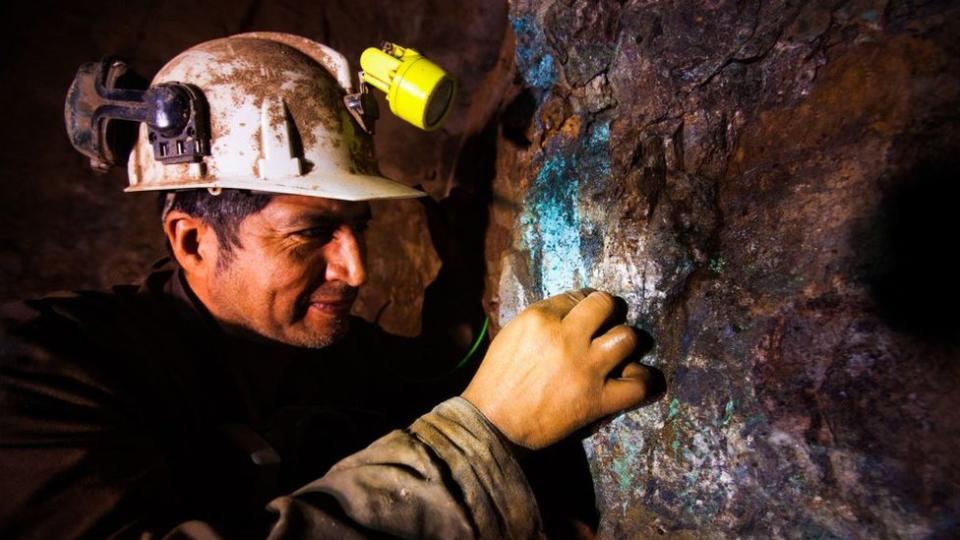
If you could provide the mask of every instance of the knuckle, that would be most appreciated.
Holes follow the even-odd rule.
[[[605,310],[612,311],[615,307],[615,298],[610,294],[603,291],[594,291],[589,296],[598,307]]]
[[[552,315],[544,309],[538,306],[533,306],[523,311],[517,318],[525,322],[523,324],[531,325],[536,327],[548,324],[552,318]]]
[[[585,299],[589,294],[582,289],[573,289],[565,292],[560,295],[567,298],[571,300],[575,303],[577,303]]]

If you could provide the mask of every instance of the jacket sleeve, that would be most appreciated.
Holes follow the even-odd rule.
[[[31,538],[135,536],[141,531],[169,528],[167,516],[179,515],[178,495],[172,488],[171,467],[144,428],[137,410],[116,393],[115,379],[101,369],[95,357],[75,350],[83,335],[61,318],[49,317],[42,319],[24,304],[5,306],[0,311],[0,494],[0,538]],[[55,343],[42,343],[32,337],[37,333],[56,337]]]
[[[268,507],[280,515],[271,533],[271,538],[328,537],[344,538],[386,535],[408,538],[533,538],[542,536],[542,526],[534,497],[518,464],[495,430],[471,404],[460,397],[442,403],[405,430],[390,433],[363,450],[339,462],[324,476],[290,495],[273,500]]]
[[[135,537],[216,538],[227,530],[186,505],[172,480],[178,470],[145,429],[135,406],[116,391],[122,385],[92,357],[73,358],[80,337],[65,330],[62,350],[6,333],[0,323],[0,493],[0,537]],[[423,537],[462,538],[537,537],[541,529],[538,508],[522,471],[497,433],[468,402],[454,397],[415,421],[407,430],[393,432],[334,466],[327,474],[290,495],[271,501],[265,533],[275,538]]]

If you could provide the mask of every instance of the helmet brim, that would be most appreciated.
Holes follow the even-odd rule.
[[[311,182],[309,177],[292,177],[286,183],[283,178],[278,179],[262,180],[246,178],[218,178],[209,182],[199,182],[195,180],[185,181],[182,189],[236,189],[324,198],[348,201],[365,201],[415,198],[426,196],[426,193],[381,176],[340,173],[336,178],[324,177]],[[166,183],[162,185],[140,184],[126,188],[125,192],[156,191],[177,189],[176,186]]]

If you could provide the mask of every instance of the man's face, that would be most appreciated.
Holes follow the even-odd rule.
[[[327,346],[345,334],[349,325],[349,313],[359,287],[366,279],[363,232],[370,218],[370,208],[366,202],[350,202],[302,196],[283,195],[276,197],[261,211],[246,218],[239,226],[238,235],[242,246],[234,248],[231,261],[215,270],[207,285],[212,314],[229,326],[254,333],[272,340],[296,346],[316,348]]]

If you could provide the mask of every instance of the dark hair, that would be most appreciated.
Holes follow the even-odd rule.
[[[233,189],[225,189],[216,196],[206,189],[192,189],[163,194],[160,199],[163,217],[171,210],[178,210],[202,220],[210,225],[216,233],[219,245],[223,252],[219,261],[226,265],[231,261],[234,248],[241,247],[238,229],[244,219],[263,210],[275,196],[275,194]]]

